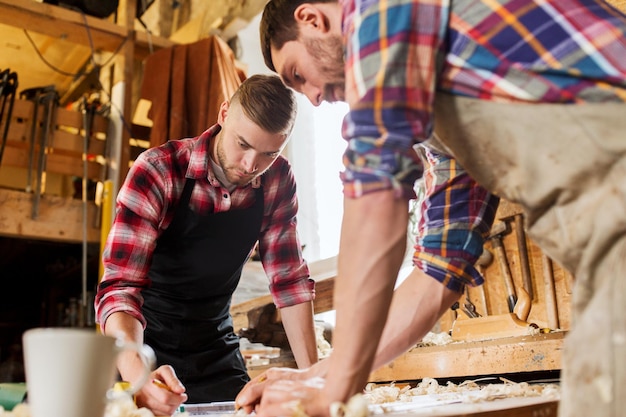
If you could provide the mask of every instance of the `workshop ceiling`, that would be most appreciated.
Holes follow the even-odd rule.
[[[73,77],[79,73],[89,73],[93,68],[90,48],[55,37],[41,34],[31,29],[27,31],[18,25],[0,24],[0,70],[8,69],[18,74],[18,91],[34,87],[39,87],[54,84],[61,97],[79,90],[82,85],[89,84],[89,79]],[[146,31],[146,26],[152,35],[170,39],[178,43],[189,43],[216,34],[228,41],[236,36],[238,30],[244,27],[261,11],[267,0],[137,0],[138,2],[147,1],[148,8],[136,22],[135,29],[139,31]],[[110,54],[96,55],[94,59],[97,65],[105,64],[111,58]],[[119,0],[120,8],[125,7],[126,0]],[[113,14],[108,20],[116,19]],[[94,71],[91,76],[97,78]]]

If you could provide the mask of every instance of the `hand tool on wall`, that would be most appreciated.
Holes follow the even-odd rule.
[[[498,221],[492,228],[489,238],[495,252],[504,281],[507,294],[507,301],[510,312],[513,312],[517,299],[514,283],[508,262],[504,246],[502,240],[502,236],[508,232],[507,224],[503,221]]]
[[[467,285],[465,287],[463,309],[466,314],[471,318],[481,317],[480,316],[476,310],[475,305],[471,302],[470,298],[469,289]]]
[[[33,111],[31,121],[29,152],[29,158],[26,185],[26,192],[32,191],[32,179],[36,147],[35,144],[38,131],[39,133],[38,155],[36,185],[34,190],[33,203],[31,218],[35,220],[38,216],[38,208],[41,195],[45,190],[45,169],[47,154],[51,145],[51,138],[54,129],[53,122],[55,119],[55,111],[58,104],[59,97],[54,85],[40,87],[35,87],[23,90],[20,94],[20,98],[33,102]],[[39,107],[43,107],[43,112],[40,129]]]
[[[54,134],[54,122],[56,115],[56,109],[58,105],[59,96],[54,86],[49,86],[42,89],[38,94],[37,99],[43,108],[43,122],[40,137],[38,156],[36,186],[34,192],[34,197],[31,216],[33,220],[37,219],[39,204],[41,196],[45,191],[46,162],[48,153],[52,150],[52,141]]]
[[[18,80],[17,73],[9,71],[11,69],[7,69],[0,72],[0,125],[4,124],[4,126],[0,146],[0,164],[1,164],[5,147],[7,142],[9,126],[11,121],[13,107],[15,98],[15,94],[18,84]],[[7,109],[6,118],[5,115],[5,109]],[[8,108],[6,106],[8,100]]]
[[[543,274],[544,278],[545,298],[546,311],[547,317],[548,327],[553,330],[559,328],[559,321],[557,305],[555,285],[552,261],[546,254],[542,254]]]
[[[33,101],[33,110],[30,122],[29,154],[26,184],[25,191],[30,193],[32,190],[32,176],[34,160],[35,144],[35,139],[39,124],[38,115],[39,101],[38,97],[42,87],[28,88],[20,92],[20,99],[25,100]]]
[[[483,251],[481,255],[477,261],[475,265],[477,268],[479,273],[486,279],[485,274],[485,270],[493,261],[493,254],[485,247],[483,247]],[[480,293],[481,301],[483,305],[484,309],[484,315],[489,315],[489,309],[485,287],[486,283],[476,288]]]
[[[533,293],[532,278],[528,250],[524,225],[524,219],[523,214],[520,213],[515,215],[513,219],[517,241],[519,256],[520,258],[521,274],[523,282],[523,286],[532,301],[534,297]]]

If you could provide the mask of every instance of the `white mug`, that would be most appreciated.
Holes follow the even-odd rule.
[[[36,328],[25,331],[23,335],[23,348],[27,394],[27,400],[31,413],[31,417],[102,417],[106,406],[108,390],[113,386],[116,374],[116,360],[119,353],[126,350],[132,350],[138,353],[144,365],[144,374],[139,381],[132,381],[127,394],[132,395],[140,389],[148,379],[155,363],[154,351],[146,345],[140,346],[98,333],[96,330],[71,328]]]

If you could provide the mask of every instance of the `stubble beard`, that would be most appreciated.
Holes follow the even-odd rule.
[[[216,153],[218,162],[222,169],[227,180],[233,185],[239,187],[243,187],[251,183],[254,178],[254,176],[248,179],[242,178],[235,173],[240,172],[236,167],[232,167],[228,164],[225,153],[222,144],[223,137],[216,142]]]
[[[337,35],[325,40],[305,38],[304,43],[308,53],[319,63],[320,71],[326,78],[324,85],[324,100],[331,101],[343,100],[345,93],[345,80],[344,53],[343,42],[341,36]],[[337,92],[341,93],[341,97],[336,97]]]

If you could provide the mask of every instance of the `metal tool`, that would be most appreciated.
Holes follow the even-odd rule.
[[[502,236],[507,233],[508,229],[507,224],[502,221],[498,221],[492,228],[491,234],[489,238],[495,251],[503,277],[507,294],[507,301],[510,312],[513,312],[517,301],[517,297],[513,280],[506,254],[502,240]]]
[[[13,107],[15,99],[15,94],[18,84],[18,80],[17,73],[13,72],[7,69],[0,72],[0,126],[4,119],[4,127],[1,139],[0,148],[0,164],[1,164],[6,143],[8,139],[8,132],[12,114]],[[5,108],[7,108],[6,119],[5,116]],[[8,100],[8,109],[6,106]]]
[[[178,412],[187,412],[189,415],[194,416],[213,415],[220,414],[234,414],[236,410],[234,401],[225,401],[221,402],[202,403],[196,404],[184,404],[179,407]]]
[[[20,93],[20,99],[32,101],[33,103],[33,110],[30,122],[29,156],[26,185],[25,190],[27,192],[32,192],[32,175],[34,159],[35,145],[35,139],[39,123],[38,118],[38,109],[39,105],[38,94],[42,87],[37,87],[24,90]]]
[[[481,317],[479,316],[481,315],[477,313],[475,306],[471,301],[469,295],[469,289],[467,285],[465,287],[465,297],[463,306],[464,310],[465,313],[471,318]]]
[[[55,117],[56,109],[59,103],[59,95],[53,85],[39,89],[36,96],[37,103],[43,106],[43,121],[39,138],[39,152],[37,164],[37,174],[35,190],[33,198],[33,207],[31,215],[32,220],[36,220],[39,215],[39,203],[41,199],[41,195],[45,192],[46,186],[46,163],[48,154],[52,148],[52,138],[54,134],[54,129],[53,122]],[[31,159],[34,155],[34,151],[31,147]],[[29,165],[32,169],[32,161],[29,161]]]

